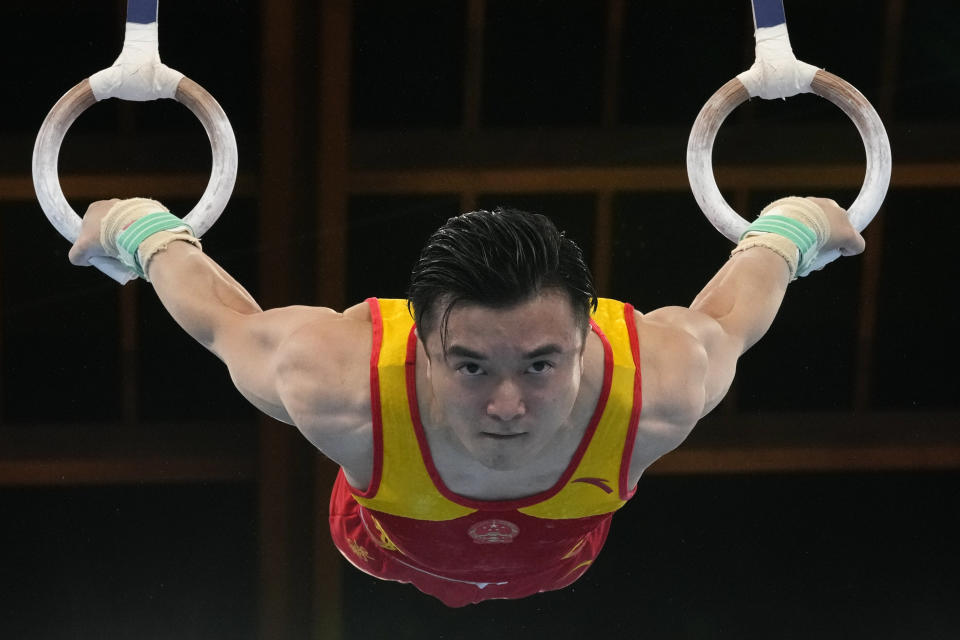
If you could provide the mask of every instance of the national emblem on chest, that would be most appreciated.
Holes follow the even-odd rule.
[[[513,542],[515,538],[519,535],[520,529],[518,525],[510,521],[502,519],[487,519],[475,523],[468,528],[467,533],[475,544],[508,544]]]

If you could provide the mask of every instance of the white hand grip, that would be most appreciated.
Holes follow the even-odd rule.
[[[120,261],[106,256],[96,256],[89,259],[89,263],[117,282],[122,285],[132,280],[137,278],[137,275]]]

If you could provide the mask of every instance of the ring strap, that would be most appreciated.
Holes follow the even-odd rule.
[[[753,15],[755,28],[764,28],[773,27],[781,24],[785,24],[786,20],[784,8],[782,0],[752,0]]]

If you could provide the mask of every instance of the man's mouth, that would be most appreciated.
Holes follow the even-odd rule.
[[[507,440],[519,438],[526,435],[526,433],[500,434],[498,433],[486,432],[482,432],[482,435],[493,439],[500,440]]]

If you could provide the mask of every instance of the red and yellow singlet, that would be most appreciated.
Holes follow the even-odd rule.
[[[432,460],[417,406],[415,365],[417,341],[406,300],[368,299],[373,325],[373,345],[370,372],[375,455],[372,482],[364,489],[350,487],[341,469],[330,502],[330,529],[338,549],[354,566],[378,578],[411,583],[453,607],[493,598],[520,598],[539,592],[563,588],[579,578],[599,554],[607,535],[612,516],[633,494],[636,487],[628,487],[628,470],[641,407],[641,383],[636,328],[632,306],[602,298],[590,324],[604,346],[604,381],[598,405],[571,463],[557,483],[548,490],[524,498],[501,501],[474,500],[453,493],[444,484]]]

